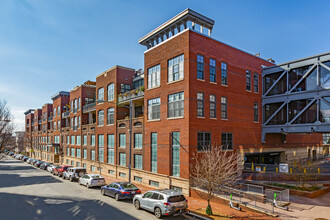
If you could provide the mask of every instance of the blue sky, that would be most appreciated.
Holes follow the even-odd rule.
[[[146,49],[137,43],[138,39],[188,7],[216,21],[211,37],[254,54],[260,52],[263,58],[272,58],[279,63],[330,51],[330,31],[329,27],[330,15],[329,11],[330,1],[325,0],[307,1],[263,1],[259,0],[239,1],[183,1],[173,0],[159,1],[154,0],[144,1],[123,0],[119,1],[101,0],[33,0],[29,1],[21,0],[0,0],[0,99],[6,99],[15,117],[15,122],[20,130],[24,128],[24,111],[30,108],[37,108],[48,102],[52,101],[50,97],[60,90],[68,91],[87,80],[95,80],[95,76],[115,65],[121,65],[138,69],[143,67],[143,53]]]

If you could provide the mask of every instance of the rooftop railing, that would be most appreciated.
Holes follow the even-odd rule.
[[[134,99],[142,98],[144,95],[144,86],[142,86],[138,88],[130,91],[128,91],[124,93],[120,93],[118,96],[118,102],[123,102]]]

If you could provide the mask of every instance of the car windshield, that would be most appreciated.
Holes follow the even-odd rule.
[[[124,183],[119,185],[125,190],[127,190],[134,189],[132,190],[138,189],[136,186],[130,183]]]
[[[90,177],[93,179],[103,179],[103,177],[99,175],[94,175]]]
[[[176,202],[180,202],[185,201],[185,197],[183,195],[179,195],[177,196],[172,196],[168,198],[168,202],[173,202],[171,203]]]
[[[63,170],[66,170],[70,167],[63,167]]]

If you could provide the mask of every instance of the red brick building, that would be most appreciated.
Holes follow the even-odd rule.
[[[285,151],[289,149],[293,150],[300,147],[319,146],[321,139],[321,134],[306,135],[298,139],[296,135],[288,135],[284,141],[282,136],[277,134],[268,134],[263,144],[261,135],[262,123],[261,99],[262,83],[261,76],[263,68],[275,64],[211,38],[214,21],[191,10],[187,9],[149,33],[138,41],[148,49],[144,54],[144,72],[121,66],[116,66],[96,76],[96,83],[89,81],[73,89],[70,93],[70,102],[67,94],[54,97],[52,111],[54,115],[53,119],[52,146],[59,146],[59,152],[63,152],[63,158],[58,162],[75,166],[83,166],[92,172],[96,172],[123,180],[127,180],[131,177],[132,181],[156,187],[177,189],[189,194],[189,171],[192,154],[207,145],[222,146],[231,151],[239,150],[248,162],[256,157],[253,153],[268,152],[267,155],[275,152],[276,156],[266,156],[262,158],[270,160],[275,164],[288,161]],[[26,113],[26,129],[34,117],[35,125],[33,132],[32,146],[39,146],[37,141],[44,136],[37,120],[41,119],[41,110],[35,110],[34,115]],[[59,106],[63,114],[58,116]],[[42,111],[50,115],[49,109]]]

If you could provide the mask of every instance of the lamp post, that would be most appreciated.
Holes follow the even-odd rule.
[[[129,109],[129,162],[128,166],[129,172],[129,182],[131,182],[131,162],[132,146],[132,100],[129,101],[129,106],[122,105],[119,107],[124,107]],[[111,102],[103,100],[96,100],[96,102],[103,102],[112,103],[114,102]],[[117,103],[113,103],[116,104],[118,104]],[[100,165],[100,160],[99,163]]]

